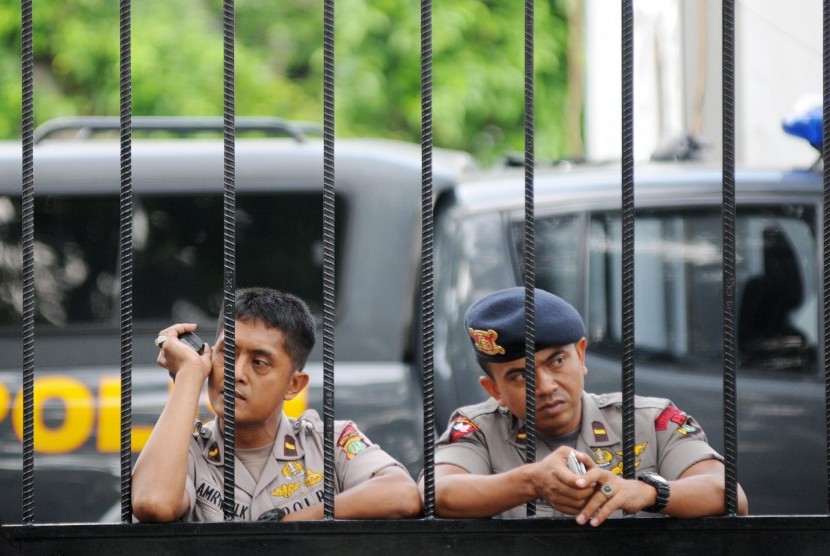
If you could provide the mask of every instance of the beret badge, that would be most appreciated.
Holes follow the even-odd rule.
[[[477,330],[472,328],[468,328],[469,334],[473,341],[477,350],[487,355],[499,355],[505,353],[505,349],[496,343],[498,337],[498,333],[492,329],[486,330]]]

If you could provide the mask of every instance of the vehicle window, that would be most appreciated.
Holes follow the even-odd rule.
[[[223,200],[221,194],[205,195],[135,195],[133,226],[134,254],[134,325],[155,327],[170,320],[214,323],[223,297]],[[44,196],[35,200],[36,317],[39,324],[62,326],[85,323],[118,327],[119,282],[118,273],[119,215],[117,196]],[[301,192],[286,194],[237,194],[236,251],[236,283],[240,286],[268,286],[294,293],[308,301],[313,311],[322,313],[322,194]],[[22,299],[21,210],[19,199],[0,196],[0,325],[20,324]],[[346,216],[339,198],[337,204],[336,253],[340,253]]]
[[[638,357],[688,363],[722,358],[722,261],[720,212],[715,210],[675,211],[640,213],[635,222],[635,338]],[[803,207],[777,209],[745,208],[739,209],[736,225],[736,289],[739,361],[744,367],[779,370],[811,370],[815,361],[818,337],[816,241],[813,209]],[[589,286],[587,318],[591,345],[597,350],[619,354],[621,338],[621,221],[618,214],[596,214],[591,217],[589,228]]]
[[[581,219],[573,215],[545,217],[537,218],[534,225],[535,247],[535,282],[538,287],[553,293],[575,305],[580,303],[582,259]],[[522,255],[524,251],[524,220],[513,223],[512,232],[519,257],[519,265],[523,265]]]

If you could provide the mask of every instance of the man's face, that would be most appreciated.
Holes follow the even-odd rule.
[[[584,338],[576,343],[563,346],[550,346],[536,352],[535,357],[536,383],[536,430],[544,436],[558,436],[572,432],[579,426],[581,419],[581,397],[587,372],[584,361],[587,342]],[[519,418],[526,419],[526,400],[524,371],[525,359],[521,358],[513,361],[501,363],[489,363],[488,368],[493,378],[486,376],[481,378],[481,384],[493,398]]]
[[[293,362],[284,348],[284,337],[281,329],[268,327],[260,321],[237,321],[235,327],[235,424],[241,427],[271,427],[275,435],[283,402],[294,398],[308,383],[308,375],[301,371],[293,371]],[[211,374],[209,378],[208,391],[211,404],[219,417],[223,417],[224,385],[224,332],[220,332],[213,350]]]

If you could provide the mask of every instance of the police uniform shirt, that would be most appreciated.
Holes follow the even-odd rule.
[[[235,456],[235,521],[255,521],[263,513],[278,507],[289,513],[323,502],[324,473],[323,423],[316,411],[308,410],[295,420],[282,415],[272,453],[257,483],[243,464]],[[222,433],[214,421],[203,425],[198,422],[190,445],[186,489],[190,502],[190,507],[183,520],[198,522],[223,521],[224,471],[224,454]],[[335,494],[365,482],[381,469],[394,465],[404,468],[378,446],[372,444],[351,421],[335,421],[335,473],[334,482]]]
[[[435,464],[450,464],[458,466],[473,474],[489,475],[503,473],[525,463],[525,444],[526,434],[523,421],[517,418],[491,398],[484,402],[458,409],[451,418],[449,428],[436,443]],[[669,480],[676,479],[693,464],[708,459],[724,459],[707,444],[705,434],[697,422],[666,399],[635,396],[635,464],[637,472],[654,471]],[[619,475],[623,473],[622,420],[622,395],[618,393],[601,395],[582,393],[582,420],[575,448],[591,456],[597,465]],[[537,517],[566,517],[562,513],[555,510],[544,500],[537,500]],[[526,517],[526,506],[522,505],[504,512],[496,517],[509,518]],[[542,441],[537,446],[537,462],[554,451]],[[623,513],[618,511],[611,516],[618,517]]]

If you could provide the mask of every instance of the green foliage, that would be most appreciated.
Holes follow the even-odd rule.
[[[454,0],[433,3],[433,116],[435,146],[468,150],[486,164],[507,151],[523,151],[524,73],[524,0]],[[335,52],[336,88],[336,129],[338,136],[383,136],[419,142],[421,131],[421,5],[413,0],[339,0],[336,4]],[[134,115],[221,115],[223,104],[223,17],[221,0],[142,0],[132,3],[132,98]],[[322,122],[323,13],[322,0],[236,1],[235,82],[237,115],[268,115]],[[39,0],[34,3],[35,97],[36,123],[64,115],[114,115],[119,113],[119,5],[113,0]],[[567,80],[567,17],[565,0],[543,0],[535,3],[536,151],[539,158],[570,154],[563,128]],[[20,5],[4,3],[0,9],[0,138],[17,138],[20,132]]]

